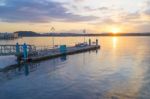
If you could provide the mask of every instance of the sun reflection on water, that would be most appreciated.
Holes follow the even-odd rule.
[[[117,44],[118,40],[117,37],[113,37],[112,39],[112,43],[114,50],[117,46]]]

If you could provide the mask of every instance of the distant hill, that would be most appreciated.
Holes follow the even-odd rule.
[[[31,31],[17,31],[13,33],[18,35],[18,37],[30,37],[37,36],[41,36],[41,34]]]

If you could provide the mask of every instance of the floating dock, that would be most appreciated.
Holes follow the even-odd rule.
[[[71,47],[67,47],[67,50],[63,52],[60,51],[60,49],[47,50],[45,51],[38,52],[36,53],[40,53],[36,56],[37,55],[29,57],[29,60],[32,61],[39,61],[53,58],[60,57],[61,56],[74,54],[83,52],[92,50],[96,50],[100,48],[100,46],[98,45],[86,45],[88,46],[78,47],[75,46]]]

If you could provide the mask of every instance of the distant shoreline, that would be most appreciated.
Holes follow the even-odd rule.
[[[130,37],[139,36],[137,37],[141,36],[139,37],[145,36],[149,37],[150,35],[38,35],[40,36],[35,35],[37,36],[21,36],[24,37],[84,37],[82,36],[90,37],[94,37],[98,36],[105,37],[113,37],[126,36]]]
[[[85,34],[81,33],[44,33],[42,34],[31,31],[18,31],[13,33],[19,37],[46,37],[50,36],[63,37],[72,37],[87,36],[150,36],[150,35],[149,31],[148,33],[120,33],[116,34],[108,33],[103,33],[95,34],[97,33],[93,34],[95,33],[89,33]]]

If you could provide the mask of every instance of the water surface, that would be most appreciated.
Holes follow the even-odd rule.
[[[149,99],[150,95],[150,45],[150,37],[97,37],[95,38],[91,38],[94,42],[96,38],[98,38],[101,46],[101,49],[97,51],[92,51],[84,53],[69,56],[65,56],[58,58],[35,63],[26,64],[22,66],[15,69],[12,69],[8,71],[0,72],[0,99]],[[0,41],[0,43],[10,44],[14,44],[17,42],[22,43],[26,42],[26,43],[40,46],[43,45],[47,46],[51,45],[51,38],[43,38],[24,38],[12,41]],[[78,42],[83,41],[83,38],[71,37],[63,38],[55,38],[55,44],[62,44],[73,45]]]

